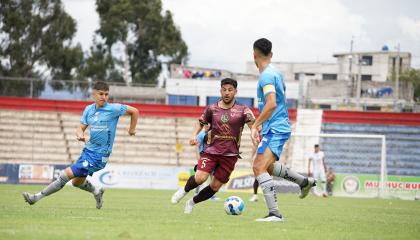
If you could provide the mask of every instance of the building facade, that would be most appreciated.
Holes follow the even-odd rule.
[[[274,62],[271,64],[281,71],[284,77],[286,88],[286,95],[289,107],[358,110],[393,111],[402,111],[413,102],[413,91],[409,83],[399,83],[397,88],[395,79],[398,71],[399,75],[411,66],[411,54],[407,52],[398,52],[380,51],[378,52],[363,52],[339,53],[332,55],[337,59],[337,63],[322,63],[318,62],[312,63]],[[238,82],[238,90],[237,101],[252,107],[257,107],[256,85],[259,73],[254,62],[247,62],[247,74],[239,74],[224,70],[192,67],[188,66],[172,65],[170,71],[170,76],[166,81],[166,103],[174,105],[184,105],[205,106],[215,102],[220,98],[220,80],[226,77],[235,78]]]

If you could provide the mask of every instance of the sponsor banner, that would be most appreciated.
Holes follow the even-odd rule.
[[[36,183],[45,184],[50,183],[53,178],[53,174],[54,168],[52,165],[40,165],[26,164],[23,164],[19,165],[19,183]]]
[[[229,182],[225,186],[225,191],[232,191],[239,192],[237,191],[246,192],[253,192],[253,186],[255,179],[254,175],[251,169],[237,169],[232,172]],[[300,189],[298,185],[292,182],[282,179],[283,178],[274,177],[274,181],[276,192],[281,193],[299,193]],[[261,190],[258,191],[261,192]]]
[[[253,173],[251,170],[239,169],[235,169],[231,174],[229,182],[224,186],[224,190],[228,191],[243,192],[252,192],[253,190],[253,186],[255,178]]]
[[[48,184],[57,178],[60,173],[65,167],[65,165],[60,165],[38,164],[19,164],[19,168],[18,179],[19,183],[44,184]]]
[[[194,173],[191,168],[187,167],[160,166],[142,165],[129,165],[109,164],[103,169],[95,173],[90,178],[94,184],[99,184],[105,187],[112,188],[168,189],[175,189],[184,186],[189,177]],[[66,165],[32,164],[0,164],[0,183],[6,183],[15,184],[19,183],[40,184],[48,184],[57,178]],[[333,196],[360,197],[378,197],[380,184],[379,183],[380,178],[378,175],[358,174],[344,174],[336,173],[333,191]],[[398,176],[388,176],[385,185],[385,196],[395,197],[403,199],[414,199],[420,197],[420,177]],[[230,180],[222,189],[222,191],[233,191],[252,192],[253,184],[255,179],[251,169],[238,169],[232,172]],[[300,189],[296,184],[279,178],[274,178],[276,191],[280,193],[299,193]]]
[[[184,186],[186,181],[190,175],[190,168],[186,167],[159,166],[143,165],[130,165],[108,164],[105,168],[97,172],[90,178],[93,184],[99,184],[105,187],[114,188],[129,188],[152,189],[175,189],[180,186]]]
[[[14,184],[18,183],[18,179],[19,165],[17,164],[0,164],[0,183],[9,183]]]
[[[19,184],[17,183],[32,184],[48,184],[57,178],[60,173],[67,165],[61,165],[39,164],[0,164],[0,183]]]
[[[356,174],[343,174],[335,173],[336,178],[333,189],[333,194],[336,196],[365,197],[378,197],[380,186],[380,175]],[[395,197],[405,199],[414,199],[420,195],[420,177],[408,176],[387,176],[387,180],[384,185],[385,190],[384,192],[385,196]]]

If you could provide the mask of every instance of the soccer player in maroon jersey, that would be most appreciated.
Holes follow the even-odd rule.
[[[221,81],[221,90],[220,88],[221,99],[217,102],[207,107],[202,115],[197,122],[190,141],[191,145],[197,145],[197,135],[205,125],[210,124],[210,128],[201,158],[198,160],[197,173],[189,178],[184,188],[181,188],[173,194],[171,201],[174,204],[178,203],[188,192],[206,181],[211,173],[213,178],[209,186],[205,187],[195,196],[186,202],[184,213],[189,214],[192,212],[194,205],[210,198],[220,189],[223,184],[227,183],[238,159],[240,143],[243,128],[246,123],[251,128],[255,120],[253,113],[247,106],[237,103],[235,99],[237,92],[237,80],[226,78]]]

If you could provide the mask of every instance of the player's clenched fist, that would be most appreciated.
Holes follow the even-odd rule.
[[[128,133],[130,136],[135,136],[136,132],[136,130],[134,129],[130,129],[129,128]]]
[[[197,145],[198,141],[197,143],[197,140],[195,136],[193,137],[189,140],[190,145]]]

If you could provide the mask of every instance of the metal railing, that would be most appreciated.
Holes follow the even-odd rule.
[[[78,100],[82,100],[89,99],[91,94],[91,88],[94,83],[90,80],[80,81],[82,80],[45,80],[37,78],[11,77],[0,76],[0,96],[18,97],[37,98],[67,99]],[[131,83],[130,86],[135,87],[155,87],[155,85],[149,84],[135,84]],[[127,84],[123,82],[106,82],[111,86],[127,86]]]

